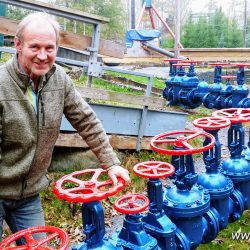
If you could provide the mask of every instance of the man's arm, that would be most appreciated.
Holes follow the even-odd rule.
[[[86,142],[92,151],[94,152],[98,159],[102,168],[107,169],[110,177],[115,184],[117,181],[116,177],[121,177],[128,183],[130,182],[129,173],[126,169],[120,166],[120,162],[112,147],[109,142],[109,139],[101,123],[92,109],[84,100],[80,95],[73,85],[73,84],[69,78],[67,79],[64,112],[65,115],[79,134]]]

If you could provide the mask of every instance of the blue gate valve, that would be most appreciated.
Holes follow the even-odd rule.
[[[173,58],[169,59],[163,60],[169,62],[169,76],[165,82],[166,86],[163,91],[163,97],[171,103],[173,99],[173,92],[174,92],[173,88],[173,84],[174,76],[175,78],[177,71],[176,73],[177,68],[172,65],[175,64],[183,60],[181,59],[176,58]]]
[[[56,182],[53,191],[57,197],[70,202],[82,202],[83,231],[86,236],[85,242],[81,244],[72,247],[72,250],[101,250],[121,250],[123,249],[118,242],[115,246],[105,235],[104,212],[102,205],[100,201],[101,200],[115,194],[124,188],[125,184],[124,180],[118,177],[118,183],[114,186],[111,179],[107,179],[107,171],[100,169],[85,169],[87,170],[78,171],[64,176]],[[85,182],[82,178],[88,179]]]
[[[250,65],[250,64],[244,63],[240,63],[236,64],[231,64],[232,66],[236,66],[238,67],[237,76],[237,85],[232,91],[232,108],[249,108],[250,106],[250,98],[248,98],[249,91],[245,84],[244,85],[245,76],[244,67],[249,67]]]
[[[160,249],[166,249],[170,250],[181,249],[186,250],[190,249],[189,246],[189,242],[186,240],[185,242],[185,237],[176,227],[166,215],[163,209],[163,192],[162,183],[159,178],[165,178],[172,175],[174,172],[174,167],[170,164],[165,162],[157,161],[149,161],[136,164],[133,169],[134,173],[139,176],[145,178],[149,178],[147,185],[147,190],[149,201],[150,199],[149,212],[142,219],[145,230],[148,233],[152,236],[157,239]]]
[[[213,112],[213,115],[216,116],[227,118],[231,121],[231,125],[228,131],[228,146],[230,151],[231,157],[222,163],[220,171],[225,175],[232,179],[235,189],[238,190],[238,200],[239,212],[234,216],[233,221],[239,218],[243,212],[244,209],[250,209],[250,166],[247,160],[242,156],[242,152],[244,148],[244,128],[242,125],[243,122],[250,122],[250,109],[238,108],[232,108],[230,109],[224,109]]]
[[[209,192],[202,187],[196,184],[197,178],[198,177],[194,170],[192,154],[202,152],[211,149],[215,143],[215,138],[210,134],[202,131],[180,130],[163,133],[158,135],[153,138],[150,145],[153,150],[160,153],[171,155],[174,157],[172,164],[176,169],[173,180],[174,186],[167,186],[164,196],[164,208],[165,212],[171,220],[181,231],[189,241],[190,249],[195,249],[199,244],[217,236],[219,229],[218,223],[216,219],[216,215],[210,208],[210,197]],[[208,137],[211,141],[209,144],[199,148],[193,147],[193,140],[200,137]],[[165,149],[168,144],[172,144],[172,149]]]
[[[183,67],[188,66],[189,66],[189,69],[186,75],[186,76],[183,77],[181,82],[180,83],[180,90],[178,94],[179,105],[185,108],[189,108],[192,109],[197,107],[201,105],[202,104],[202,100],[201,98],[197,98],[198,95],[196,95],[198,86],[199,86],[199,90],[201,90],[201,85],[199,85],[199,80],[197,76],[196,75],[194,66],[201,63],[201,61],[183,61],[178,65],[183,65]]]
[[[141,220],[142,216],[140,212],[144,211],[149,205],[149,199],[145,195],[139,194],[128,194],[122,196],[115,200],[114,207],[117,211],[123,214],[126,214],[123,225],[121,231],[116,233],[112,236],[113,240],[121,244],[124,249],[129,250],[145,250],[143,249],[152,250],[158,250],[157,240],[153,237],[146,233],[144,229],[143,224]]]
[[[219,107],[220,107],[220,109],[228,108],[232,108],[232,101],[233,87],[231,83],[232,80],[237,78],[233,75],[223,75],[221,78],[226,80],[226,86],[223,87],[220,94],[220,97],[217,101],[219,102],[215,105]]]
[[[211,87],[210,87],[208,92],[203,98],[203,104],[206,108],[213,109],[213,108],[220,109],[221,107],[219,106],[220,102],[219,101],[221,97],[220,94],[223,88],[222,79],[222,66],[225,66],[229,64],[223,63],[211,63],[209,65],[211,66],[215,66],[214,71],[214,82]]]
[[[229,208],[233,206],[233,201],[230,197],[233,191],[233,183],[231,179],[219,172],[219,168],[221,163],[221,145],[218,137],[218,133],[220,129],[230,126],[230,120],[225,118],[217,117],[204,117],[202,118],[196,119],[193,123],[194,126],[203,129],[214,136],[216,140],[214,147],[207,151],[203,152],[203,158],[206,168],[206,173],[201,174],[198,178],[198,184],[202,186],[208,190],[210,195],[211,203],[211,207],[216,209],[219,222],[219,229],[221,230],[227,227],[229,220],[230,216],[230,212]],[[203,145],[207,145],[210,143],[210,139],[206,138]]]
[[[185,72],[184,65],[179,63],[173,64],[173,67],[176,68],[176,75],[173,79],[172,83],[173,89],[173,97],[170,101],[168,105],[179,105],[179,93],[181,89],[181,87],[180,85],[186,73]]]

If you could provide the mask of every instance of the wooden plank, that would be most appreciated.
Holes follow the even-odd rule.
[[[79,35],[74,33],[62,31],[60,31],[59,44],[66,47],[81,50],[85,50],[91,46],[92,37],[84,36]],[[100,54],[117,58],[123,58],[124,56],[124,46],[122,45],[109,40],[105,40],[101,39],[100,41],[99,54]],[[14,20],[12,20],[2,17],[0,17],[0,33],[11,36],[15,35],[17,24],[18,26],[18,21]]]
[[[158,97],[153,97],[141,96],[123,93],[119,93],[119,92],[105,90],[86,87],[80,87],[76,87],[80,93],[83,98],[88,98],[92,99],[109,101],[114,102],[124,103],[143,106],[146,105],[150,107],[159,108],[165,107],[166,105],[166,100],[162,98]]]
[[[88,148],[88,146],[78,133],[60,133],[55,146],[60,147],[73,147],[84,148]],[[108,136],[110,140],[110,143],[114,149],[124,149],[122,150],[129,149],[136,149],[136,147],[137,137],[133,136],[110,135],[109,135]],[[150,142],[152,138],[153,137],[143,137],[142,141],[142,145],[141,149],[148,150],[150,150]]]

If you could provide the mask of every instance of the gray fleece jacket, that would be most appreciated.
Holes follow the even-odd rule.
[[[119,165],[120,163],[110,144],[107,136],[100,122],[91,108],[81,97],[74,87],[71,80],[60,66],[56,65],[49,71],[39,84],[37,107],[37,115],[33,107],[24,94],[26,90],[29,80],[28,76],[20,73],[17,64],[17,57],[15,56],[4,65],[0,67],[0,171],[0,199],[19,199],[35,195],[48,186],[50,181],[47,174],[47,170],[51,162],[52,152],[59,133],[63,113],[96,155],[100,162],[101,167],[105,168],[114,165]]]

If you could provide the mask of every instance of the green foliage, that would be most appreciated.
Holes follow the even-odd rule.
[[[208,109],[203,106],[201,106],[199,107],[194,110],[193,111],[193,112],[188,115],[188,120],[190,121],[194,121],[196,119],[204,117],[208,117],[212,115],[212,110]]]
[[[114,76],[119,76],[127,78],[140,83],[148,84],[148,77],[139,76],[128,74],[121,73],[109,71],[105,71],[107,72],[107,74]],[[165,80],[155,77],[153,79],[153,86],[157,88],[161,88],[161,89],[165,87]]]
[[[187,48],[210,48],[225,47],[227,48],[242,47],[242,31],[239,27],[235,19],[230,20],[226,17],[221,8],[217,8],[214,13],[208,16],[201,16],[198,20],[194,20],[190,14],[188,20],[183,28],[183,33],[181,39],[182,44]]]
[[[126,23],[125,14],[126,14],[121,1],[111,0],[70,0],[72,1],[64,0],[54,0],[53,3],[57,5],[64,6],[74,9],[81,10],[81,11],[109,18],[109,23],[102,26],[101,30],[101,34],[103,38],[113,40],[123,40],[125,32],[125,21]],[[91,34],[92,25],[85,24],[79,23],[77,26],[77,31],[85,34],[86,36]],[[73,30],[73,21],[67,21],[67,30]],[[63,21],[61,18],[61,24]]]
[[[242,47],[242,33],[241,31],[237,29],[237,20],[235,19],[234,18],[231,22],[229,30],[229,34],[230,34],[228,37],[228,46],[226,47],[232,47],[230,48],[238,47]]]
[[[27,15],[32,12],[32,11],[25,9],[24,9],[10,5],[9,4],[7,9],[6,16],[6,17],[12,19],[16,20],[20,20]]]
[[[249,250],[249,240],[232,240],[232,233],[237,233],[235,232],[240,231],[243,233],[249,233],[249,232],[250,210],[246,210],[243,215],[237,222],[231,223],[229,224],[227,228],[219,232],[218,237],[217,235],[216,239],[209,243],[200,245],[197,249],[198,250],[211,250],[209,249],[218,250],[230,249],[235,250],[237,249],[242,250]]]
[[[167,39],[163,39],[161,43],[161,47],[164,48],[174,48],[174,40],[171,38],[165,38]]]
[[[104,89],[118,92],[127,93],[138,95],[140,95],[143,93],[136,92],[129,88],[122,86],[113,85],[108,82],[103,80],[99,78],[93,78],[92,82],[92,86],[96,88]],[[81,85],[85,85],[86,87],[87,81],[87,77],[86,75],[82,75],[79,80],[80,81],[74,82]]]

